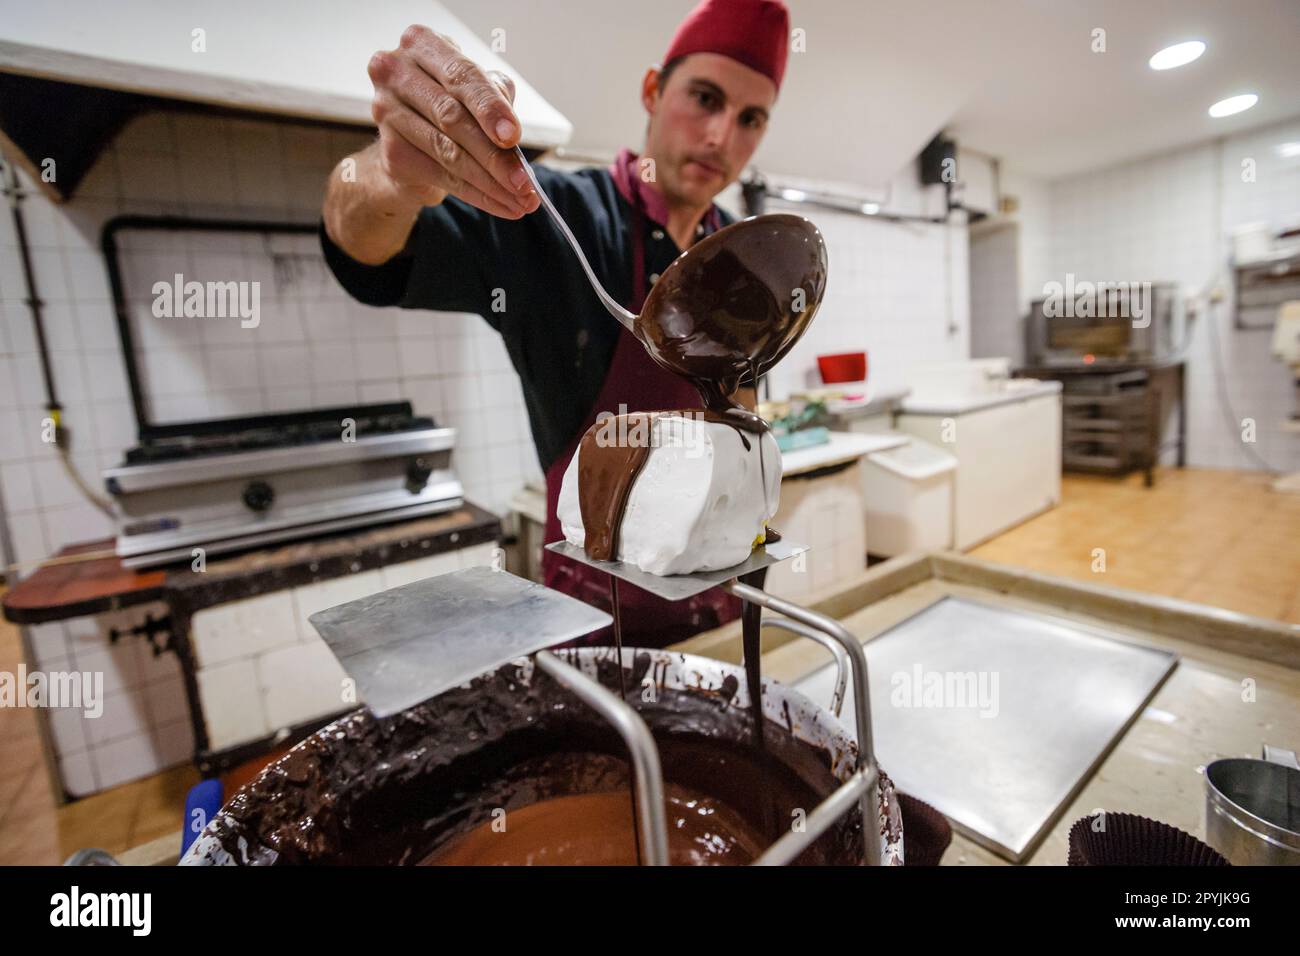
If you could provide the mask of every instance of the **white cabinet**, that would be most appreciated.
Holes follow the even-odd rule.
[[[1060,502],[1061,446],[1061,400],[1059,390],[1038,393],[1011,401],[928,409],[923,412],[905,410],[896,420],[897,429],[927,440],[954,455],[958,462],[955,475],[953,509],[953,546],[960,551],[968,549],[1053,506]]]

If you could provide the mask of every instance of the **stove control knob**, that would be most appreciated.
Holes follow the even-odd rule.
[[[433,470],[432,466],[425,458],[415,458],[408,462],[406,488],[411,494],[418,494],[424,489]]]
[[[247,507],[256,512],[265,511],[271,507],[275,497],[274,489],[267,483],[261,480],[256,480],[249,483],[245,488],[242,495],[242,500]]]

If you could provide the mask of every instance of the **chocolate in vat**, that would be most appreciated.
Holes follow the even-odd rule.
[[[522,809],[563,797],[614,794],[607,803],[623,807],[629,842],[633,823],[627,801],[628,772],[623,745],[613,729],[542,672],[513,663],[383,721],[360,709],[309,737],[238,792],[197,841],[186,862],[305,864],[413,864],[436,859],[505,808],[507,825]],[[750,833],[764,849],[789,827],[794,810],[809,811],[855,768],[857,751],[833,720],[818,717],[820,710],[789,688],[766,687],[770,714],[774,693],[788,705],[776,710],[790,726],[767,720],[764,756],[753,749],[751,717],[740,668],[689,655],[627,650],[622,657],[632,703],[651,728],[660,749],[665,779],[672,788],[713,801],[736,844],[713,863],[741,857]],[[861,818],[855,810],[839,821],[798,859],[800,863],[857,865],[861,860]],[[571,663],[593,669],[605,687],[617,686],[615,657],[608,647],[557,652]],[[891,788],[882,780],[881,801],[891,828],[897,828]],[[777,833],[764,829],[764,797],[778,808]],[[643,681],[656,688],[653,701],[642,700]],[[551,842],[543,836],[531,853],[547,853]],[[581,823],[572,819],[560,830],[580,831]]]

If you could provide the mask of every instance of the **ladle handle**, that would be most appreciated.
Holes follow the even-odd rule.
[[[524,156],[520,147],[516,146],[515,150],[541,202],[552,220],[571,246],[579,261],[593,289],[607,311],[630,331],[634,331],[636,316],[624,308],[611,297],[597,278],[579,244],[564,220],[541,187],[534,171]]]

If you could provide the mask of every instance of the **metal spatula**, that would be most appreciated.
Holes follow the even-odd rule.
[[[512,660],[567,642],[611,624],[610,615],[575,599],[506,572],[476,566],[408,584],[312,614],[309,619],[349,675],[355,680],[360,697],[375,715],[382,718],[407,709]]]

